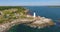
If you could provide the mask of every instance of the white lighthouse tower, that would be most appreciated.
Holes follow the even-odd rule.
[[[33,17],[35,18],[36,17],[36,13],[34,11]]]

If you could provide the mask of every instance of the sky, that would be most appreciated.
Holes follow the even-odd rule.
[[[0,6],[40,6],[51,5],[58,5],[59,7],[60,3],[60,0],[0,0]]]

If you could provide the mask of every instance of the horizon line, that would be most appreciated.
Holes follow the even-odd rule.
[[[0,5],[1,6],[60,6],[60,5]]]

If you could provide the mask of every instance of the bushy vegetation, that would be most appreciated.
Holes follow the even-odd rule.
[[[11,21],[11,20],[19,18],[21,16],[23,18],[25,18],[25,16],[22,16],[26,14],[25,10],[27,10],[25,8],[18,6],[1,6],[0,9],[0,23]]]

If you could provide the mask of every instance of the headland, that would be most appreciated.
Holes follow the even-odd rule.
[[[39,29],[42,28],[49,26],[55,25],[54,24],[54,23],[52,19],[47,18],[39,16],[35,16],[27,14],[27,13],[29,10],[22,7],[0,7],[0,17],[1,15],[0,20],[0,32],[7,32],[7,30],[10,30],[8,29],[15,25],[21,24],[25,24],[26,25],[34,28],[38,27]],[[35,14],[35,13],[34,12],[34,14]]]

